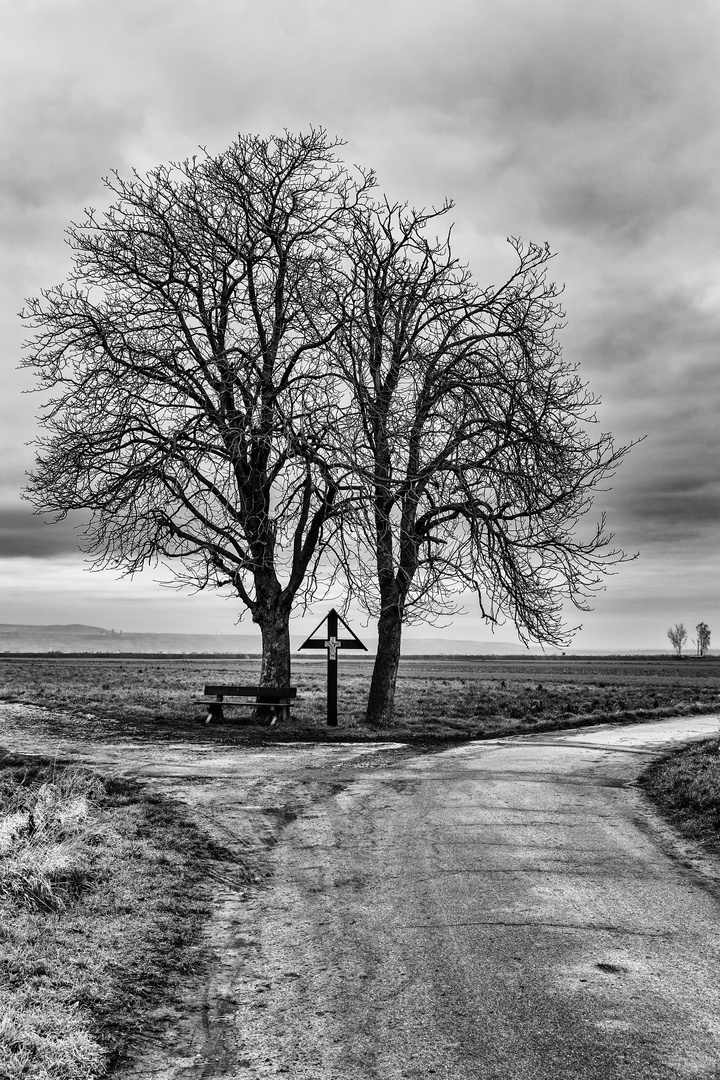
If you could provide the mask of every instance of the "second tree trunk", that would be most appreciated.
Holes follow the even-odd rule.
[[[382,611],[378,624],[378,644],[366,714],[366,722],[374,726],[385,726],[392,723],[394,701],[402,635],[402,618],[400,605],[391,605]]]

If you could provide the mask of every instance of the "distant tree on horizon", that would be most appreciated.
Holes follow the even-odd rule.
[[[670,628],[667,635],[678,657],[682,657],[682,650],[688,637],[684,624],[676,624],[674,628]]]
[[[697,637],[695,640],[697,656],[701,658],[705,656],[710,646],[711,632],[707,624],[702,621],[695,626]]]

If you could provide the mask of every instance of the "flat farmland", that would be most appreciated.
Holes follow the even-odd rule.
[[[242,710],[230,715],[238,721],[205,728],[202,692],[205,683],[257,683],[260,660],[204,657],[50,656],[0,657],[0,700],[28,703],[50,710],[44,724],[59,737],[157,738],[214,740],[231,744],[257,741],[326,738],[435,740],[477,738],[607,722],[624,722],[687,713],[711,713],[720,709],[720,659],[607,657],[410,657],[402,659],[398,679],[395,721],[389,729],[369,729],[362,720],[370,683],[372,660],[341,656],[338,700],[339,728],[328,730],[325,724],[325,660],[295,658],[292,677],[299,693],[291,721],[272,728],[242,722]]]

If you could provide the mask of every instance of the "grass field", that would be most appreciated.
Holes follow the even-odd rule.
[[[362,721],[370,680],[372,661],[340,658],[337,737],[364,739],[390,737],[413,740],[485,737],[516,731],[533,731],[604,722],[616,722],[720,709],[720,659],[615,658],[403,658],[399,672],[394,725],[386,730],[369,730]],[[103,737],[210,738],[231,742],[264,739],[326,738],[334,733],[325,726],[325,663],[300,659],[294,662],[293,681],[299,691],[291,722],[270,729],[241,724],[204,728],[204,708],[197,703],[205,683],[256,683],[259,676],[259,661],[171,657],[149,658],[40,657],[0,659],[0,700],[23,701],[56,710],[52,728],[63,737],[103,732]]]

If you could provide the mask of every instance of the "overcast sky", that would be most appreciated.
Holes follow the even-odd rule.
[[[17,314],[24,298],[64,279],[69,265],[63,230],[87,205],[104,206],[103,175],[190,156],[199,145],[218,153],[239,133],[269,134],[320,125],[347,141],[346,160],[376,169],[382,190],[420,206],[454,199],[457,248],[483,286],[512,265],[506,235],[548,243],[556,253],[554,277],[565,284],[564,352],[603,400],[599,421],[621,444],[646,435],[624,463],[612,490],[597,497],[620,546],[641,556],[618,571],[586,616],[573,648],[665,648],[670,624],[708,622],[720,645],[720,512],[720,7],[712,0],[432,0],[61,0],[5,0],[2,51],[1,281],[0,622],[84,622],[123,630],[232,632],[239,611],[231,601],[158,589],[152,571],[131,581],[85,571],[71,530],[42,524],[18,495],[31,462],[37,400],[23,394],[28,376],[17,371],[23,334]],[[447,635],[489,639],[471,603]],[[514,638],[507,626],[496,637]]]

